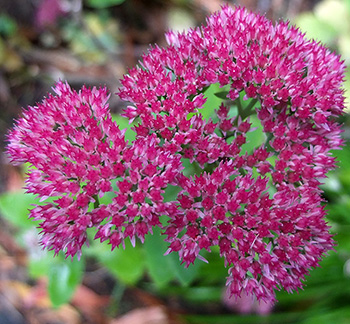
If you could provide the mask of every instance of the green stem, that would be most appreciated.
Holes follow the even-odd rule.
[[[243,110],[244,112],[242,104],[240,97],[239,96],[236,100],[236,102],[238,110],[238,115],[242,117],[243,115]]]
[[[240,97],[238,97],[235,101],[238,111],[238,115],[235,121],[236,126],[238,123],[238,116],[240,116],[242,120],[242,121],[246,119],[248,117],[254,114],[255,114],[255,110],[253,108],[257,102],[259,100],[255,99],[251,99],[248,105],[245,108],[243,105]]]
[[[93,198],[95,199],[94,206],[95,209],[99,207],[100,203],[99,204],[99,199],[97,195],[94,195]]]
[[[274,152],[274,150],[271,146],[270,144],[270,140],[273,138],[273,134],[272,133],[268,133],[267,136],[265,143],[265,145],[264,145],[267,151],[270,152]]]
[[[247,106],[244,110],[246,112],[250,114],[247,116],[253,115],[251,114],[255,113],[255,110],[252,110],[253,106],[254,107],[258,100],[256,99],[251,99],[251,100]]]

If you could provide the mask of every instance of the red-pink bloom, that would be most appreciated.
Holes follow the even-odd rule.
[[[163,192],[168,184],[174,184],[176,175],[182,168],[179,156],[173,156],[159,146],[159,139],[154,135],[144,140],[137,140],[129,146],[126,142],[123,133],[112,120],[107,103],[108,97],[106,89],[90,89],[84,88],[78,92],[71,89],[67,83],[58,82],[54,89],[56,96],[51,95],[38,105],[27,109],[8,137],[9,142],[8,151],[13,165],[28,162],[34,167],[29,169],[26,185],[27,192],[37,194],[42,200],[51,199],[43,205],[38,205],[30,211],[30,216],[36,220],[41,221],[42,244],[57,253],[63,249],[67,255],[80,254],[81,248],[87,239],[86,230],[91,227],[97,228],[96,238],[109,241],[113,249],[129,237],[133,243],[137,236],[142,241],[153,226],[160,226],[159,217],[167,214],[168,203],[163,202]],[[107,206],[98,202],[107,192],[114,197],[112,203]]]
[[[30,217],[41,221],[43,245],[55,250],[56,254],[59,250],[65,250],[67,255],[73,255],[80,252],[81,246],[86,242],[86,229],[94,225],[89,211],[92,205],[98,201],[98,197],[111,190],[111,180],[117,176],[113,171],[114,164],[120,161],[122,157],[121,153],[126,146],[123,134],[112,121],[109,113],[107,101],[108,97],[106,89],[90,89],[84,88],[78,93],[70,88],[67,83],[58,82],[54,89],[56,96],[50,95],[41,103],[24,111],[23,116],[9,135],[8,152],[14,164],[29,162],[34,168],[29,169],[26,185],[27,192],[39,195],[42,200],[54,197],[50,202],[36,207],[30,211]]]
[[[13,163],[29,162],[35,167],[29,170],[26,186],[27,191],[52,200],[31,210],[31,217],[41,221],[42,243],[57,252],[64,249],[67,255],[77,254],[86,240],[86,230],[91,227],[97,228],[96,239],[109,242],[113,249],[129,238],[133,244],[137,238],[143,242],[145,235],[155,226],[163,227],[158,219],[164,214],[170,221],[163,231],[170,246],[167,252],[178,252],[183,263],[187,266],[203,256],[199,253],[216,245],[230,270],[227,283],[231,295],[249,294],[267,302],[275,301],[275,289],[291,291],[301,288],[305,276],[334,245],[325,217],[319,182],[336,166],[330,151],[341,147],[340,126],[333,120],[342,113],[344,99],[342,86],[344,66],[339,57],[317,43],[306,40],[301,32],[283,22],[274,25],[265,18],[240,8],[233,9],[227,6],[222,11],[209,17],[206,25],[181,34],[167,33],[169,46],[165,48],[154,47],[144,56],[140,67],[133,68],[123,79],[119,95],[123,100],[131,102],[123,114],[131,120],[138,118],[140,122],[135,128],[136,140],[126,144],[123,133],[112,120],[108,110],[106,89],[84,88],[78,93],[60,81],[55,88],[56,96],[50,96],[37,106],[28,109],[9,135],[8,151]],[[200,112],[206,100],[205,93],[207,87],[216,82],[225,89],[227,99],[209,120],[204,119]],[[247,133],[255,131],[248,117],[257,113],[266,141],[249,151],[245,148],[248,138]],[[163,194],[169,184],[181,188],[175,201],[165,202]],[[194,164],[196,175],[183,172],[183,162]],[[99,203],[104,195],[113,197],[110,203]]]
[[[169,47],[153,47],[144,55],[139,67],[133,68],[123,79],[119,95],[123,100],[131,102],[123,114],[130,119],[141,118],[136,137],[143,138],[155,133],[162,141],[162,147],[173,154],[179,154],[203,170],[200,176],[179,176],[177,180],[182,189],[178,196],[178,210],[172,215],[165,233],[170,244],[168,252],[177,251],[185,265],[193,263],[203,249],[210,250],[210,246],[219,245],[221,254],[230,268],[227,282],[231,294],[240,295],[242,291],[267,301],[274,301],[274,290],[282,288],[291,291],[302,287],[302,281],[312,267],[316,267],[324,254],[331,249],[334,243],[324,218],[325,214],[319,187],[320,181],[336,164],[329,150],[341,147],[340,127],[333,119],[342,113],[344,102],[342,86],[344,65],[338,56],[314,41],[308,41],[299,30],[283,22],[274,25],[264,17],[248,12],[244,9],[225,6],[222,11],[209,17],[206,25],[181,33],[168,32],[167,37]],[[245,92],[244,102],[250,98],[259,102],[256,112],[266,136],[265,145],[259,145],[251,152],[241,151],[247,140],[246,133],[252,131],[248,120],[243,119],[253,112],[240,106],[239,117],[230,116],[229,105],[239,105],[239,95]],[[227,99],[232,103],[220,105],[214,120],[205,120],[200,113],[206,99],[205,88],[217,82],[227,90]]]
[[[99,238],[102,241],[108,240],[113,249],[119,246],[128,236],[134,246],[136,237],[144,243],[144,238],[147,233],[151,232],[154,226],[162,227],[159,218],[163,215],[169,215],[169,212],[176,207],[173,202],[164,202],[163,194],[166,187],[170,184],[174,185],[177,175],[183,168],[180,160],[180,156],[175,156],[171,155],[159,146],[159,139],[154,136],[150,136],[143,140],[138,139],[123,152],[123,158],[126,171],[116,183],[116,188],[113,192],[115,195],[111,204],[105,205],[101,205],[91,212],[93,222],[98,229],[95,238]],[[103,226],[100,222],[105,219]]]

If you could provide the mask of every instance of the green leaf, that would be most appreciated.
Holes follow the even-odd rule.
[[[345,110],[348,114],[350,110],[350,105],[350,72],[348,68],[345,74],[345,78],[344,87],[345,92],[344,94],[345,96],[346,110]],[[348,62],[350,59],[350,57],[348,57],[347,60]]]
[[[31,278],[36,279],[46,276],[49,272],[51,266],[53,262],[54,254],[52,251],[42,250],[41,247],[37,246],[38,247],[31,247],[31,249],[27,252],[29,253],[28,272]],[[39,235],[36,232],[35,235]]]
[[[126,0],[87,0],[87,4],[91,7],[100,9],[105,8],[111,7],[112,6],[118,5],[124,2]]]
[[[350,311],[349,307],[345,306],[345,307],[337,309],[331,309],[327,311],[324,310],[320,312],[319,311],[315,314],[313,316],[309,317],[304,321],[301,323],[306,324],[327,324],[331,323],[346,324],[350,324]]]
[[[349,226],[350,224],[349,213],[350,203],[348,195],[345,195],[342,200],[344,200],[333,204],[328,204],[327,208],[328,210],[328,219],[340,225],[345,225]],[[333,197],[337,197],[336,192]]]
[[[133,124],[129,124],[129,120],[126,118],[118,114],[112,114],[112,120],[116,122],[119,127],[120,130],[126,130],[125,135],[125,139],[131,142],[135,140],[135,132],[136,131],[132,130]]]
[[[144,248],[146,259],[147,270],[150,276],[158,288],[163,287],[173,279],[174,279],[174,275],[173,270],[168,260],[170,256],[164,256],[165,251],[166,252],[168,244],[164,241],[164,237],[162,237],[159,229],[155,228],[153,231],[153,235],[148,234],[145,238]]]
[[[243,146],[242,144],[242,149],[241,154],[250,153],[256,148],[263,144],[265,139],[265,134],[264,136],[263,128],[260,121],[256,115],[252,115],[251,117],[250,115],[251,128],[257,128],[256,130],[247,132],[246,135],[246,142]]]
[[[227,276],[227,269],[225,265],[224,259],[220,256],[219,251],[219,247],[216,246],[211,248],[212,252],[210,253],[207,252],[204,256],[208,261],[208,264],[201,263],[201,266],[196,277],[196,279],[200,282],[202,286],[216,286],[225,287],[225,279]]]
[[[333,149],[332,154],[337,157],[337,159],[339,162],[339,166],[340,168],[345,170],[350,168],[350,143],[348,142],[346,142],[344,147],[340,150],[334,150]]]
[[[182,286],[189,286],[197,277],[198,272],[204,261],[196,260],[193,266],[192,264],[187,268],[180,262],[178,253],[173,252],[164,256],[164,254],[168,248],[168,243],[164,241],[159,229],[155,228],[153,235],[147,235],[145,238],[144,248],[146,259],[147,270],[152,279],[159,288],[164,288],[172,279],[177,279]]]
[[[224,98],[220,98],[216,95],[219,93],[220,94],[227,93],[227,91],[225,87],[224,88],[220,87],[220,83],[216,83],[211,85],[205,90],[204,94],[207,98],[207,99],[201,110],[200,108],[200,113],[202,114],[203,118],[208,119],[212,116],[215,110],[219,108],[220,104],[222,103],[222,99],[227,99],[226,97]]]
[[[195,279],[201,266],[203,263],[203,261],[196,259],[193,265],[192,263],[188,268],[185,268],[185,265],[180,262],[178,253],[171,252],[167,257],[169,257],[167,259],[169,263],[169,265],[172,270],[174,275],[181,285],[185,286],[189,286]]]
[[[168,185],[165,190],[163,195],[164,199],[164,202],[168,202],[175,201],[179,192],[181,191],[181,187],[179,186]],[[192,174],[191,172],[190,174]]]
[[[145,269],[145,259],[143,254],[143,250],[137,245],[133,248],[130,243],[127,239],[125,242],[125,250],[118,248],[113,251],[110,251],[110,245],[98,243],[98,247],[95,246],[96,250],[95,250],[94,254],[101,263],[114,275],[120,280],[126,284],[132,285],[136,284],[139,279],[143,276]]]
[[[160,293],[162,295],[175,296],[179,296],[183,300],[187,302],[196,303],[202,304],[207,302],[212,303],[216,303],[221,301],[222,296],[224,289],[224,285],[220,286],[204,286],[202,285],[198,287],[169,286],[161,290]]]
[[[64,259],[61,257],[57,257],[52,264],[49,270],[48,277],[49,277],[48,290],[51,301],[54,307],[57,307],[68,302],[71,298],[76,288],[80,283],[82,279],[83,273],[83,261],[78,261],[76,257],[72,260],[68,259]]]
[[[29,219],[28,218],[29,212],[29,208],[32,207],[31,205],[39,202],[37,198],[33,195],[22,192],[16,192],[12,193],[5,193],[0,196],[0,211],[3,216],[12,224],[21,229],[27,229],[33,227],[36,223]]]
[[[229,92],[227,91],[222,91],[220,92],[214,93],[215,96],[221,99],[226,100],[228,99],[227,96]]]
[[[183,173],[186,176],[190,176],[196,174],[196,172],[197,172],[195,163],[191,163],[188,158],[182,158],[181,161],[184,168]]]

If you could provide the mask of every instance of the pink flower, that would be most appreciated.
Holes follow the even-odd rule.
[[[27,191],[49,200],[31,210],[31,217],[41,221],[43,245],[56,251],[64,250],[67,255],[79,254],[87,236],[87,228],[97,228],[96,238],[110,243],[113,250],[129,238],[134,245],[136,238],[142,242],[155,225],[162,228],[169,245],[167,253],[177,252],[187,267],[198,258],[204,260],[201,251],[217,246],[229,269],[227,283],[230,295],[240,296],[243,292],[267,303],[275,302],[275,290],[283,288],[289,292],[302,288],[305,276],[334,245],[325,217],[320,182],[336,165],[330,151],[342,145],[340,126],[333,120],[342,113],[344,102],[342,86],[344,66],[339,57],[317,43],[306,40],[301,32],[285,23],[273,24],[265,18],[242,9],[225,6],[222,11],[209,17],[206,25],[181,34],[170,32],[167,37],[169,44],[166,48],[154,47],[144,56],[140,66],[130,70],[123,80],[119,95],[123,100],[131,102],[123,114],[132,121],[138,118],[135,141],[127,144],[123,134],[112,120],[108,110],[106,89],[84,89],[78,93],[60,81],[55,88],[56,96],[50,96],[35,107],[29,107],[9,135],[8,152],[14,164],[28,162],[35,167],[29,171],[26,187]],[[226,98],[210,119],[204,119],[200,112],[206,100],[207,87],[217,82],[226,92]],[[256,113],[266,140],[249,152],[245,146],[249,139],[248,132],[255,132],[248,117]],[[164,193],[168,185],[179,187],[180,191],[174,201],[165,201]],[[183,163],[193,164],[193,172],[183,171]],[[110,203],[99,203],[104,195],[113,197]],[[163,216],[168,217],[168,224],[164,227],[159,220]]]
[[[133,68],[123,79],[119,95],[123,100],[131,102],[123,114],[132,120],[138,116],[140,121],[137,137],[144,138],[154,133],[161,139],[163,148],[197,165],[203,172],[197,176],[180,176],[177,180],[182,190],[179,194],[177,212],[171,215],[165,234],[170,245],[168,252],[176,251],[187,266],[200,256],[201,249],[210,250],[210,246],[218,246],[229,267],[227,282],[231,295],[240,295],[243,291],[267,302],[276,300],[274,290],[283,288],[290,291],[302,288],[302,282],[311,268],[317,266],[321,258],[334,244],[324,217],[326,213],[322,205],[320,182],[335,165],[330,150],[339,148],[342,144],[340,127],[333,119],[342,113],[344,102],[342,84],[345,66],[339,57],[314,41],[308,41],[299,30],[283,22],[274,25],[264,17],[248,12],[244,9],[225,6],[221,11],[209,17],[206,25],[181,34],[172,32],[167,33],[168,48],[153,47],[143,57],[140,67]],[[214,82],[227,89],[227,101],[217,111],[214,120],[205,120],[200,113],[206,100],[205,91]],[[266,137],[265,145],[259,145],[250,153],[241,148],[247,142],[246,133],[252,130],[247,117],[256,111]],[[230,106],[238,106],[238,118],[230,113]],[[254,112],[252,105],[256,100],[259,104]],[[245,93],[243,104],[239,97],[241,93]],[[245,102],[249,98],[255,101]]]
[[[91,212],[93,221],[98,229],[95,239],[99,238],[102,241],[108,240],[114,250],[125,238],[129,237],[134,246],[136,237],[144,243],[144,238],[147,233],[151,232],[154,226],[162,227],[159,218],[163,215],[169,215],[169,212],[176,206],[171,202],[164,202],[163,193],[168,184],[175,184],[175,179],[179,171],[183,169],[179,156],[172,156],[159,146],[159,140],[154,136],[149,136],[147,139],[137,140],[125,150],[123,155],[126,171],[116,183],[117,189],[113,191],[115,195],[111,204],[107,205],[101,205]],[[102,219],[106,221],[100,225]]]
[[[96,237],[103,241],[108,239],[113,249],[129,237],[134,244],[136,236],[142,241],[153,226],[160,226],[159,217],[167,212],[167,206],[172,203],[164,203],[162,194],[168,184],[174,184],[175,177],[182,168],[179,156],[172,156],[158,145],[160,140],[153,135],[144,140],[137,140],[131,145],[127,145],[123,134],[112,120],[108,109],[106,89],[90,89],[84,88],[78,93],[70,88],[67,83],[58,82],[54,89],[56,96],[51,95],[37,106],[28,108],[9,135],[8,152],[14,164],[29,162],[34,167],[29,170],[26,185],[26,191],[40,196],[42,201],[51,198],[43,205],[38,205],[30,211],[30,217],[41,222],[42,236],[41,241],[43,245],[58,252],[63,249],[67,256],[81,253],[81,247],[87,240],[86,230],[94,226],[97,230]],[[99,203],[99,199],[107,193],[111,193],[114,197],[112,203],[107,206]]]
[[[12,163],[17,164],[28,162],[34,167],[29,170],[26,185],[27,192],[39,195],[43,201],[49,197],[56,197],[44,205],[36,207],[30,211],[30,217],[41,221],[40,226],[42,230],[42,243],[57,253],[61,250],[65,250],[67,255],[73,255],[80,252],[81,246],[86,242],[86,229],[94,225],[89,210],[93,204],[98,202],[98,197],[111,189],[111,180],[118,175],[113,175],[113,165],[121,160],[121,153],[126,145],[123,134],[112,121],[108,109],[106,89],[90,89],[84,88],[78,93],[70,88],[67,83],[58,82],[55,88],[56,96],[49,95],[42,103],[37,106],[28,108],[8,137],[9,141],[8,152],[12,159]],[[111,172],[106,171],[107,167]]]

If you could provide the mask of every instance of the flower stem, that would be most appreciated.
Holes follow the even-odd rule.
[[[93,198],[95,199],[94,206],[95,209],[99,207],[100,204],[99,201],[98,195],[94,195]]]
[[[255,111],[253,108],[257,102],[259,100],[255,99],[251,99],[248,105],[245,108],[243,105],[240,97],[238,97],[235,101],[238,111],[238,115],[241,117],[242,121],[244,120],[255,113]]]

